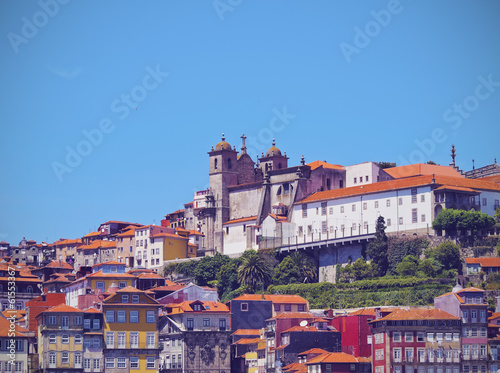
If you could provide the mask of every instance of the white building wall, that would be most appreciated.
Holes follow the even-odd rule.
[[[380,181],[385,181],[390,179],[387,174],[380,169],[375,162],[365,162],[360,164],[348,166],[345,166],[346,172],[346,187],[364,185],[374,183]],[[382,179],[378,178],[382,173]]]
[[[381,215],[385,218],[388,233],[397,233],[403,231],[407,234],[431,227],[432,211],[433,202],[431,198],[430,186],[390,191],[385,191],[377,193],[307,203],[307,217],[303,217],[301,204],[295,205],[292,216],[292,220],[297,226],[296,234],[299,242],[304,242],[304,234],[306,242],[313,240],[326,239],[346,237],[375,232],[376,219]],[[411,189],[417,189],[416,202],[412,202]],[[417,222],[413,222],[413,212],[416,208]],[[322,203],[326,203],[326,209],[322,208]],[[299,231],[302,226],[302,235]]]
[[[500,201],[500,192],[490,191],[482,191],[479,197],[480,206],[481,208],[481,212],[486,213],[492,217],[495,213],[495,207],[499,207]]]
[[[251,220],[243,222],[229,224],[225,224],[223,228],[224,242],[224,254],[227,255],[236,254],[240,254],[244,252],[247,248],[247,235],[253,231],[246,226],[250,225],[254,225],[256,222],[256,220]],[[255,244],[256,240],[256,237],[252,237],[252,249],[258,249],[258,245]]]

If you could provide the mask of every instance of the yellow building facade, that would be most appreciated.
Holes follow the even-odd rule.
[[[119,290],[113,295],[104,300],[102,306],[105,319],[104,330],[104,366],[106,372],[156,372],[158,368],[159,351],[157,326],[158,316],[158,311],[161,306],[157,301],[148,296],[145,292],[129,286]]]

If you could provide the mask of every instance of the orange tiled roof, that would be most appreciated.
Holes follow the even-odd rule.
[[[489,181],[493,182],[500,183],[500,175],[493,175],[491,176],[487,176],[480,179],[482,180]]]
[[[62,239],[53,243],[52,245],[54,246],[65,245],[82,244],[82,240],[79,238],[77,239]]]
[[[482,257],[478,258],[465,258],[465,262],[468,264],[478,264],[482,267],[500,267],[500,258],[497,257],[493,258]]]
[[[128,273],[103,273],[102,270],[100,270],[98,271],[87,275],[86,277],[90,278],[95,277],[99,277],[97,278],[104,277],[108,277],[115,278],[113,277],[120,278],[135,278],[137,277]]]
[[[418,176],[379,182],[360,186],[355,186],[346,188],[317,192],[297,203],[298,204],[316,201],[326,200],[373,193],[396,190],[428,185],[432,185],[433,175],[422,175]],[[435,185],[441,185],[461,187],[483,190],[491,190],[500,192],[500,185],[487,181],[480,181],[480,179],[468,179],[456,177],[440,176],[435,175]]]
[[[54,306],[43,312],[65,312],[63,313],[72,312],[83,312],[82,310],[69,306],[65,304],[61,304]]]
[[[484,292],[484,290],[474,287],[469,287],[467,288],[462,289],[458,291],[457,292],[457,293],[470,292]]]
[[[401,178],[422,175],[430,175],[434,174],[437,176],[463,177],[462,175],[449,166],[432,165],[426,164],[419,163],[415,164],[383,169],[384,171],[394,178]]]
[[[319,161],[319,160],[306,164],[311,167],[311,170],[314,170],[320,167],[327,169],[345,170],[345,168],[343,166],[334,164],[331,164],[324,161]]]
[[[186,240],[189,238],[181,236],[177,234],[169,233],[158,233],[150,236],[155,238],[158,237],[168,237],[178,239]]]
[[[328,351],[318,348],[313,348],[298,354],[299,355],[315,354],[319,354],[328,353]]]
[[[412,309],[408,310],[402,309],[397,309],[391,313],[379,319],[372,321],[373,322],[383,320],[430,320],[428,319],[437,320],[458,320],[459,318],[444,311],[440,309],[435,308],[431,309]]]
[[[159,279],[163,279],[165,278],[157,274],[153,273],[142,273],[138,275],[137,276],[137,277],[142,279],[142,278]]]
[[[99,240],[95,240],[90,243],[91,244],[81,246],[77,249],[89,250],[92,249],[105,248],[109,248],[116,247],[116,241]]]
[[[102,313],[102,312],[96,309],[91,307],[84,311],[84,313]]]
[[[144,293],[144,291],[143,291],[131,286],[127,286],[121,289],[117,290],[117,292],[137,292]]]
[[[53,261],[44,267],[45,268],[60,268],[69,269],[73,270],[74,268],[69,263],[59,260],[55,260]]]
[[[287,295],[267,294],[261,295],[263,294],[244,294],[232,300],[238,300],[259,301],[263,300],[272,301],[273,303],[277,303],[284,304],[282,303],[297,304],[307,304],[307,301],[303,298],[297,295]]]
[[[271,318],[272,319],[308,319],[315,318],[313,314],[309,312],[283,312]]]
[[[489,317],[488,320],[495,319],[499,317],[500,317],[500,312],[495,312],[492,314],[493,315]]]
[[[273,213],[269,213],[269,217],[270,216],[274,219],[278,221],[285,221],[287,220],[286,216],[283,216],[277,215]]]
[[[160,286],[150,289],[153,291],[176,291],[184,288],[187,285],[181,284],[176,284],[172,285]]]
[[[201,303],[204,308],[203,312],[229,312],[229,308],[224,304],[219,302],[213,301],[183,301],[185,302],[171,304],[167,304],[165,307],[174,309],[182,311],[178,313],[184,313],[195,312],[191,306],[194,303]],[[200,311],[195,311],[198,312]]]
[[[239,329],[232,333],[232,335],[260,335],[260,330],[258,329]]]
[[[189,235],[198,235],[203,236],[203,233],[199,232],[195,230],[189,230]]]
[[[235,345],[240,344],[238,345],[247,344],[254,344],[259,342],[262,340],[259,338],[244,338],[240,339],[233,344]]]
[[[257,217],[256,216],[252,216],[250,217],[240,218],[227,221],[222,224],[224,225],[237,223],[251,221],[256,221]]]
[[[307,373],[307,367],[305,364],[301,363],[292,363],[282,368],[282,371],[289,373]]]
[[[447,185],[439,187],[435,190],[452,190],[465,192],[474,193],[480,193],[475,190],[470,188],[457,186],[445,186]]]
[[[135,227],[130,229],[129,229],[121,233],[117,234],[117,237],[123,237],[134,236],[135,234]]]
[[[8,320],[2,317],[0,317],[0,337],[12,337],[12,329],[11,322]],[[16,324],[14,324],[14,332],[15,337],[27,337],[26,332],[27,334],[28,330]]]
[[[306,365],[316,364],[321,363],[357,363],[359,362],[357,358],[349,354],[342,352],[331,352],[333,353],[328,353],[317,356],[308,361],[307,361]]]
[[[283,331],[282,333],[293,332],[318,332],[318,328],[313,326],[295,326]]]
[[[99,236],[100,234],[100,232],[93,232],[89,233],[82,237],[90,237]]]

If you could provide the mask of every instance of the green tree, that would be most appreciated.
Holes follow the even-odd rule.
[[[459,271],[461,270],[462,264],[460,257],[460,253],[459,246],[450,241],[446,241],[439,245],[434,249],[427,252],[428,257],[435,260],[446,270],[455,269]]]
[[[363,280],[369,278],[373,277],[373,268],[371,264],[371,263],[366,262],[363,258],[358,258],[351,266],[352,275],[353,275],[355,281]]]
[[[375,239],[368,244],[366,251],[366,253],[372,261],[373,270],[375,275],[379,277],[383,276],[386,274],[388,267],[388,241],[387,237],[385,233],[385,221],[383,217],[379,216],[376,222],[376,230]]]
[[[226,298],[228,294],[239,287],[238,278],[238,273],[236,264],[234,260],[231,261],[221,266],[219,273],[217,275],[217,287],[220,300]]]
[[[388,255],[389,269],[392,273],[396,273],[396,269],[397,265],[401,263],[404,258],[409,255],[419,258],[423,250],[424,250],[428,247],[430,243],[427,239],[420,237],[413,238],[407,237],[400,238],[398,237],[391,237],[388,241]]]
[[[248,250],[244,255],[242,262],[238,270],[238,280],[241,285],[246,285],[251,291],[255,292],[259,286],[265,289],[271,280],[272,276],[272,269],[266,261],[254,250]]]
[[[305,254],[301,251],[295,251],[289,256],[292,261],[299,270],[301,274],[302,278],[302,282],[312,282],[316,280],[317,276],[317,269],[315,261],[310,257]]]
[[[404,258],[402,262],[398,264],[396,268],[396,272],[401,276],[415,276],[416,273],[418,269],[419,263],[419,259],[413,255],[409,255]]]
[[[302,283],[302,276],[300,270],[289,255],[282,260],[282,261],[276,269],[275,269],[273,277],[273,285],[285,285],[295,283]]]
[[[496,210],[494,215],[494,219],[495,219],[497,223],[500,223],[500,208],[499,206]]]
[[[206,256],[201,259],[196,267],[194,271],[194,275],[197,285],[202,286],[207,286],[210,281],[216,280],[218,274],[222,266],[230,261],[230,259],[228,256],[217,253],[213,256]]]
[[[432,224],[433,228],[438,231],[445,230],[449,234],[453,234],[458,231],[461,231],[463,235],[465,232],[470,230],[473,236],[476,236],[480,230],[491,228],[495,223],[495,219],[487,214],[477,211],[470,211],[451,209],[444,209],[437,215]]]
[[[439,269],[439,267],[435,265],[435,263],[432,259],[428,258],[427,258],[423,260],[422,260],[419,265],[419,271],[421,271],[428,277],[435,277]]]

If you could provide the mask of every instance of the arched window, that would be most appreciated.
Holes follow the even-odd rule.
[[[28,285],[26,289],[26,292],[29,293],[33,293],[33,289],[31,285]]]
[[[232,162],[230,158],[229,157],[227,162],[228,166],[228,169],[231,169],[232,167]]]
[[[214,169],[217,170],[218,166],[218,159],[216,159],[218,158],[214,159]]]
[[[277,195],[281,195],[282,191],[282,187],[281,186],[278,188]]]

